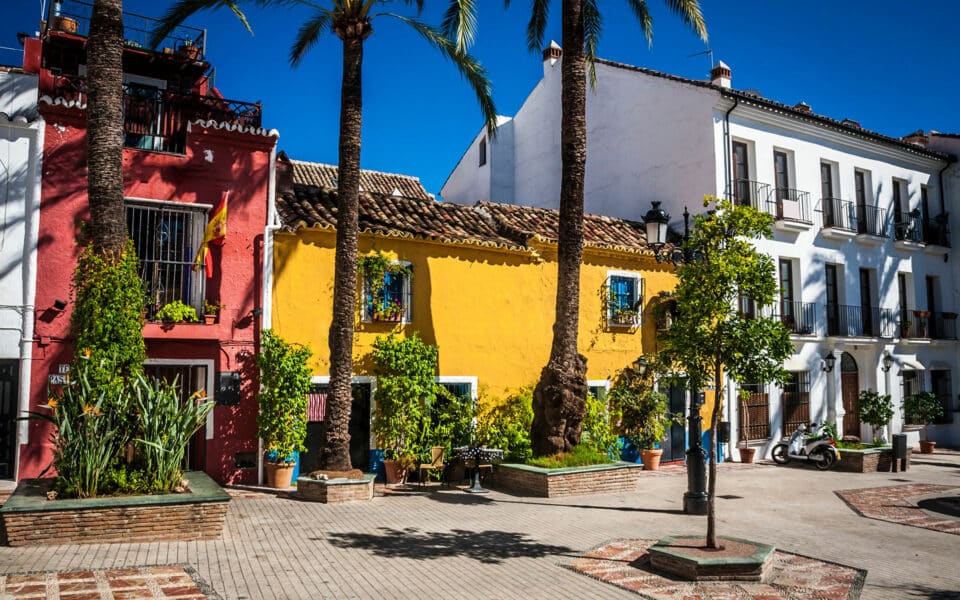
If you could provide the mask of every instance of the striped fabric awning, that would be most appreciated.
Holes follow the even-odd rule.
[[[327,394],[326,390],[321,392],[311,393],[307,395],[308,402],[307,407],[307,422],[323,422],[325,415]]]

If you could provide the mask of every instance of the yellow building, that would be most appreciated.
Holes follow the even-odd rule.
[[[379,253],[406,268],[387,276],[375,301],[368,280],[358,286],[354,354],[357,391],[354,410],[358,452],[369,445],[369,426],[371,378],[369,354],[375,338],[394,332],[409,336],[416,331],[425,342],[439,346],[439,381],[473,395],[498,397],[535,382],[548,359],[552,336],[557,270],[557,211],[483,202],[471,207],[434,201],[412,178],[364,171],[359,216],[361,257]],[[642,223],[587,214],[584,225],[585,244],[581,274],[579,349],[586,357],[590,387],[605,389],[620,369],[655,349],[656,323],[649,310],[652,298],[676,284],[672,267],[658,264],[646,245]],[[281,160],[277,206],[284,228],[274,236],[273,329],[287,340],[309,345],[314,351],[312,367],[317,384],[326,383],[329,372],[327,337],[331,319],[335,247],[335,167]],[[678,393],[678,409],[683,410],[683,393]]]

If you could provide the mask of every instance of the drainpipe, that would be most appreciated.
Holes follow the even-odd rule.
[[[730,150],[731,150],[729,123],[729,118],[733,110],[737,108],[739,101],[737,97],[733,97],[734,104],[726,112],[724,116],[724,167],[725,171],[724,176],[725,192],[732,192],[732,187],[730,186],[731,180]]]
[[[272,326],[273,239],[274,234],[279,228],[275,202],[276,196],[276,173],[277,145],[276,140],[270,152],[267,199],[267,216],[263,239],[262,275],[261,273],[262,288],[260,324],[261,330],[268,329]],[[263,485],[263,441],[258,435],[257,468],[257,485]]]
[[[31,190],[27,197],[29,201],[25,207],[24,227],[25,231],[23,251],[24,257],[22,272],[23,297],[22,329],[20,345],[19,386],[19,411],[21,417],[26,417],[30,407],[35,304],[36,293],[37,251],[39,235],[39,210],[41,199],[41,184],[42,172],[41,165],[43,154],[45,127],[45,122],[41,117],[31,124],[33,144],[30,162],[32,169],[30,174]],[[19,479],[20,446],[29,442],[29,423],[25,420],[21,420],[17,427],[13,476],[15,481]]]

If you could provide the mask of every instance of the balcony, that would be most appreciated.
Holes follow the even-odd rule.
[[[827,326],[827,335],[833,337],[862,338],[893,338],[897,321],[893,310],[884,308],[844,305],[826,304]]]
[[[737,205],[750,206],[762,212],[770,212],[767,205],[771,190],[770,185],[762,182],[754,181],[743,179],[736,179],[732,191],[727,194],[728,199]]]
[[[779,319],[790,331],[794,335],[817,335],[817,329],[816,305],[814,303],[794,302],[780,302],[777,307],[779,312],[773,316]]]
[[[857,239],[863,243],[870,245],[880,245],[888,236],[884,224],[885,210],[874,206],[862,204],[856,206],[856,217]]]
[[[84,38],[88,37],[93,3],[77,0],[52,1],[49,11],[48,31],[61,36],[74,36]],[[174,29],[159,45],[161,53],[192,61],[201,60],[205,57],[206,30],[182,25]],[[123,11],[124,43],[127,48],[152,52],[148,45],[152,32],[161,24],[159,20],[129,12]]]
[[[822,198],[820,211],[822,215],[822,234],[825,238],[843,240],[855,238],[858,232],[857,216],[854,203],[849,201],[837,198]]]
[[[775,188],[768,203],[776,220],[775,227],[780,230],[797,232],[809,230],[813,224],[810,208],[809,193],[801,190],[786,188]]]
[[[934,312],[919,310],[908,310],[899,314],[900,337],[905,343],[916,342],[925,343],[930,340],[957,340],[957,313],[949,312]]]
[[[923,239],[926,244],[925,252],[933,254],[946,255],[951,247],[948,215],[942,214],[934,217],[923,220]]]
[[[131,83],[124,86],[124,146],[136,149],[185,154],[187,123],[198,120],[233,123],[241,126],[257,128],[261,127],[262,109],[260,104],[225,99],[220,97],[178,92]],[[67,75],[60,75],[54,78],[54,96],[82,103],[86,103],[86,78]]]
[[[908,213],[894,213],[894,244],[898,249],[907,250],[916,250],[921,249],[925,245],[924,238],[923,222],[917,209]]]

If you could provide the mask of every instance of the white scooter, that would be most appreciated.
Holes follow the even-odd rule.
[[[836,447],[836,443],[822,425],[818,427],[816,423],[811,423],[809,427],[802,423],[787,441],[786,437],[772,449],[772,458],[778,464],[786,464],[792,459],[806,460],[814,463],[819,470],[828,470],[839,460],[840,454]],[[818,432],[811,435],[806,435],[811,431]]]

